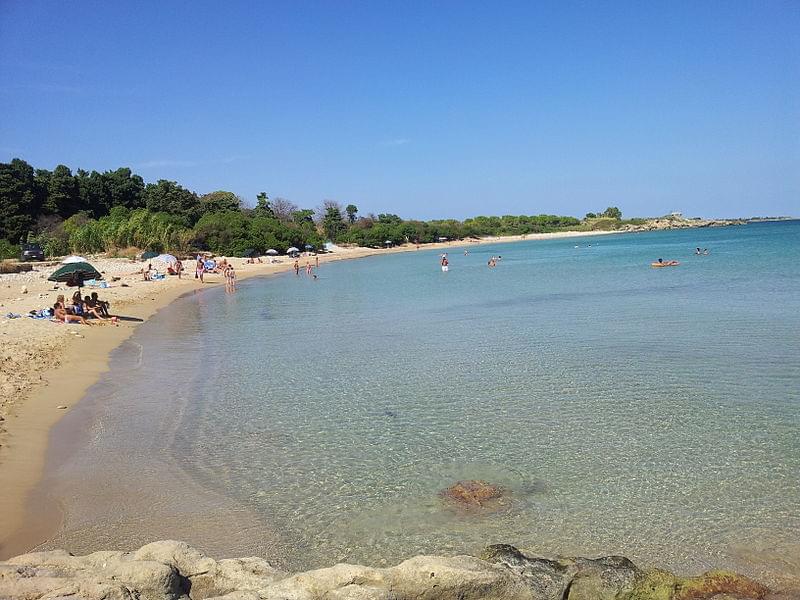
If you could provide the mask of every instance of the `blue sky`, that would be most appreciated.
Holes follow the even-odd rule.
[[[129,166],[149,181],[168,178],[200,192],[229,189],[252,203],[261,189],[311,208],[328,198],[358,205],[362,212],[394,212],[408,218],[464,217],[481,214],[582,214],[616,204],[629,216],[658,215],[678,209],[689,215],[730,216],[800,213],[800,1],[508,3],[473,2],[49,2],[0,0],[0,162],[19,156],[37,167],[69,166],[100,170]]]

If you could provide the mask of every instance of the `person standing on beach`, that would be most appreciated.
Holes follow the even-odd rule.
[[[294,265],[295,274],[298,275],[299,275],[299,262],[297,259],[295,259],[293,267]]]
[[[307,261],[306,269],[306,273],[307,275],[311,275],[313,273],[313,269],[310,263],[310,261]]]
[[[204,282],[204,278],[205,266],[202,257],[198,254],[196,265],[196,273],[195,278],[200,280],[200,284]]]
[[[317,254],[315,257],[315,265],[317,269],[319,266],[319,257]]]

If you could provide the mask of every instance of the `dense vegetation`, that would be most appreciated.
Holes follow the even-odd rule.
[[[357,206],[325,201],[318,210],[302,209],[282,198],[269,199],[266,193],[259,194],[254,208],[249,208],[233,192],[217,191],[200,195],[172,181],[162,180],[146,184],[142,178],[127,168],[103,172],[79,170],[73,174],[67,166],[59,165],[52,171],[34,168],[20,158],[0,164],[0,256],[18,256],[20,242],[40,243],[49,257],[70,253],[113,252],[128,248],[185,253],[198,249],[229,255],[241,255],[250,248],[262,253],[271,247],[283,253],[291,246],[322,248],[324,241],[373,247],[410,242],[425,243],[482,236],[513,235],[564,230],[613,228],[618,226],[622,215],[617,208],[610,208],[600,215],[588,214],[586,220],[552,215],[486,217],[482,216],[464,220],[409,221],[392,214],[359,216]]]

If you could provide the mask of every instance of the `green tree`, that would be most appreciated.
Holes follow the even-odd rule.
[[[591,212],[587,213],[586,212],[585,218],[588,219],[593,219],[597,217],[597,216],[595,213]]]
[[[0,239],[6,239],[15,244],[21,241],[33,227],[38,210],[35,189],[34,170],[28,163],[23,160],[15,158],[9,163],[0,163]]]
[[[271,206],[269,198],[266,192],[262,192],[257,195],[257,202],[256,206],[254,210],[254,215],[257,216],[274,218],[275,216]]]
[[[77,183],[70,169],[64,165],[58,165],[54,170],[49,178],[47,198],[44,206],[45,212],[58,215],[64,218],[68,217],[77,212],[80,208],[79,196]]]
[[[146,208],[151,212],[162,212],[181,217],[189,224],[193,224],[198,219],[200,204],[196,194],[184,188],[175,182],[161,179],[155,184],[147,184],[144,191],[144,200]]]
[[[132,173],[129,168],[124,167],[113,171],[107,171],[102,174],[105,189],[107,196],[106,203],[107,211],[116,206],[122,206],[129,209],[143,208],[145,205],[145,200],[144,196],[145,186],[144,182],[141,176]]]
[[[220,190],[206,194],[200,197],[199,214],[203,215],[207,213],[233,211],[238,211],[241,207],[241,201],[234,193]]]
[[[95,217],[106,215],[109,209],[109,194],[106,188],[105,178],[101,174],[96,171],[89,173],[84,170],[80,169],[76,173],[75,177],[78,189],[79,203],[82,210],[87,211]]]
[[[619,208],[615,207],[609,207],[600,215],[603,217],[615,219],[619,220],[622,218],[622,214]]]
[[[201,247],[216,253],[228,255],[239,255],[245,250],[254,246],[250,236],[250,227],[251,221],[240,211],[226,211],[228,212],[210,213],[204,214],[194,226],[194,241]]]
[[[323,202],[321,224],[326,236],[332,241],[335,241],[340,232],[344,230],[344,220],[342,214],[341,206],[335,201],[327,200]]]
[[[345,209],[347,214],[350,225],[353,225],[355,222],[357,217],[358,209],[354,204],[348,204]]]
[[[305,223],[309,223],[313,224],[314,211],[310,209],[301,209],[294,212],[292,216],[293,222],[300,224]]]

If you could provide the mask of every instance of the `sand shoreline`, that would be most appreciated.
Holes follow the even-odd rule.
[[[4,377],[15,385],[13,401],[0,407],[5,431],[0,434],[0,500],[0,560],[29,550],[57,532],[62,522],[61,510],[56,502],[36,491],[44,471],[51,430],[60,419],[85,396],[88,389],[108,370],[110,354],[133,334],[137,325],[185,294],[223,283],[221,275],[209,275],[203,287],[189,274],[181,280],[173,277],[161,282],[142,282],[141,276],[129,274],[121,279],[129,286],[99,290],[102,296],[112,298],[112,310],[129,318],[119,326],[66,326],[26,319],[5,320],[0,333],[5,352],[1,368]],[[63,288],[57,291],[43,278],[28,285],[28,295],[19,299],[13,282],[0,291],[1,312],[27,312],[32,302],[44,306],[53,301],[55,294],[72,292]],[[423,245],[418,250],[447,250],[454,252],[468,246],[531,240],[582,237],[620,233],[599,231],[595,232],[563,232],[501,237]],[[233,259],[240,280],[273,275],[291,270],[293,262],[284,257],[281,263],[243,264],[243,259]],[[342,248],[331,254],[319,255],[320,265],[329,262],[417,250],[413,244],[389,249]],[[94,264],[100,269],[121,267],[130,271],[140,268],[142,264],[120,259],[103,259]],[[13,363],[10,358],[19,354],[28,341],[27,355]],[[300,263],[303,268],[308,260],[314,265],[314,258],[301,257]],[[38,342],[45,350],[35,347]]]

